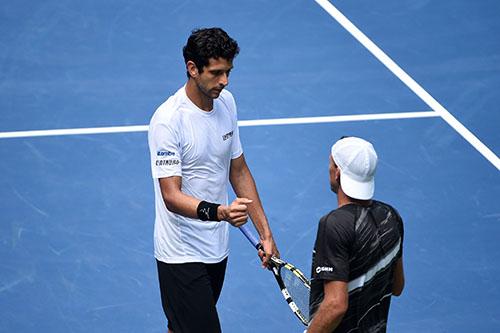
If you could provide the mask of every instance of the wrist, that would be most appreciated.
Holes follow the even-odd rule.
[[[227,216],[228,215],[226,211],[228,206],[224,205],[219,205],[217,208],[217,217],[219,221],[221,221],[226,220]]]
[[[270,230],[266,230],[261,234],[259,236],[260,240],[263,241],[271,241],[273,240],[273,236]]]
[[[200,220],[205,221],[220,221],[218,213],[219,204],[217,204],[205,201],[201,201],[198,205],[197,210],[197,215]]]

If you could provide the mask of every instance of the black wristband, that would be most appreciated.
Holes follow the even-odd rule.
[[[218,219],[217,208],[221,205],[217,204],[204,201],[201,201],[198,206],[197,209],[197,214],[199,219],[203,221],[221,221]]]

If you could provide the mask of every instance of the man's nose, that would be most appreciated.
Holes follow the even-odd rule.
[[[228,81],[228,76],[225,72],[221,77],[219,83],[221,85],[225,87],[226,85],[227,87]]]

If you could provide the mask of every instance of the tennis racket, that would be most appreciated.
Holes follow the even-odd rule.
[[[271,259],[271,269],[280,289],[282,294],[292,311],[303,324],[307,326],[309,322],[309,304],[310,282],[299,269],[279,258],[273,256]],[[258,239],[248,228],[246,224],[239,228],[254,247],[258,250],[264,250]]]

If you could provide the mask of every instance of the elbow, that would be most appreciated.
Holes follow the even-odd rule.
[[[398,297],[402,294],[404,287],[403,285],[402,287],[398,288],[393,288],[392,295]]]
[[[164,192],[162,196],[165,205],[168,210],[174,213],[177,213],[175,195],[170,194],[168,195],[165,193]]]
[[[403,262],[401,257],[396,263],[395,266],[393,279],[392,294],[395,296],[399,296],[402,294],[405,284],[405,277],[403,267]]]
[[[405,283],[404,279],[403,279],[394,283],[392,290],[392,295],[395,296],[400,296],[402,293],[404,289]]]
[[[343,318],[348,309],[348,304],[345,302],[339,305],[338,305],[337,309],[337,313],[339,318]]]
[[[331,320],[331,324],[334,324],[331,326],[331,330],[335,329],[338,325],[343,319],[348,309],[348,308],[347,304],[336,304],[335,306],[330,309],[332,309],[331,316],[332,314]]]
[[[167,209],[168,210],[175,213],[175,208],[174,204],[172,200],[167,200],[169,199],[164,198],[164,202]]]
[[[165,207],[170,211],[174,213],[178,213],[182,206],[182,202],[183,198],[181,190],[181,178],[176,176],[172,177],[160,178],[159,182],[161,194]]]
[[[340,321],[344,316],[348,309],[348,302],[346,301],[336,301],[338,302],[333,302],[327,305],[327,309],[328,307],[333,320],[332,319],[333,322]]]
[[[342,319],[348,310],[349,306],[349,301],[348,294],[346,293],[343,293],[339,294],[329,302],[329,306],[334,317],[339,321]]]

